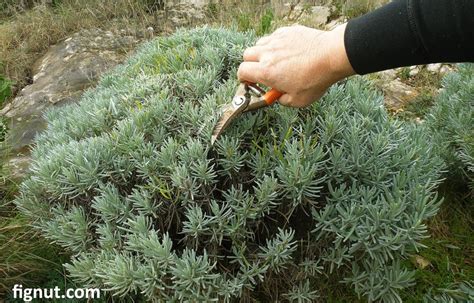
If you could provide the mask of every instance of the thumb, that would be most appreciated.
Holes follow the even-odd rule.
[[[293,100],[292,96],[286,93],[287,94],[283,94],[278,100],[278,103],[284,106],[291,106],[292,100]]]
[[[304,93],[292,94],[285,94],[279,99],[279,103],[284,106],[292,107],[297,108],[302,108],[307,107],[317,100],[319,100],[322,94],[317,94],[306,92],[302,92]]]

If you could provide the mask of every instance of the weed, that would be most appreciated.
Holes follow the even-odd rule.
[[[413,120],[417,118],[423,118],[429,110],[433,104],[434,100],[434,96],[426,89],[422,89],[419,95],[412,101],[406,104],[402,111],[396,113],[396,117],[403,120]]]
[[[416,118],[423,118],[434,103],[434,99],[438,92],[438,90],[441,85],[441,76],[430,72],[425,68],[420,68],[419,73],[413,76],[409,75],[410,70],[407,66],[399,70],[398,75],[401,81],[413,87],[417,88],[420,92],[418,96],[412,101],[406,104],[402,111],[397,113],[395,117],[405,120],[412,120]]]
[[[403,80],[408,84],[415,87],[421,87],[427,89],[428,89],[434,92],[441,86],[441,82],[442,76],[439,74],[434,74],[429,71],[424,67],[422,67],[419,72],[415,75],[411,77],[401,78],[401,80]]]
[[[0,108],[4,102],[12,95],[12,91],[11,86],[12,88],[12,82],[8,79],[2,75],[0,75]]]
[[[332,11],[331,9],[331,14],[329,18],[331,20],[336,19],[342,16],[343,16],[343,5],[344,5],[343,1],[334,1],[333,4]]]
[[[252,24],[250,14],[246,13],[240,13],[237,18],[237,22],[238,30],[241,31],[245,32],[250,30],[252,28]]]
[[[0,226],[0,250],[2,253],[0,257],[0,294],[8,292],[14,284],[25,284],[44,279],[44,274],[51,270],[58,270],[61,266],[58,262],[58,248],[51,246],[44,240],[38,237],[36,233],[29,228],[29,220],[23,216],[15,212],[10,205],[1,205],[2,215]]]
[[[412,102],[408,103],[406,109],[411,112],[415,114],[418,117],[423,117],[427,112],[432,105],[433,105],[434,99],[433,95],[426,91],[422,91],[418,97]]]
[[[207,7],[207,15],[210,19],[214,19],[217,18],[220,11],[220,7],[217,3],[213,2],[210,2]]]
[[[61,257],[59,247],[50,245],[45,239],[39,237],[35,231],[30,228],[30,220],[17,212],[11,202],[17,191],[17,184],[8,177],[10,173],[4,165],[10,150],[3,141],[0,145],[1,158],[0,156],[0,299],[11,289],[14,284],[34,285],[45,280],[45,274],[49,272],[61,271],[61,264],[65,259]]]
[[[410,68],[408,67],[405,67],[401,68],[398,74],[398,75],[402,81],[406,81],[409,80],[410,76]]]
[[[270,30],[272,26],[272,22],[274,18],[274,15],[272,10],[271,9],[267,9],[261,17],[260,22],[259,28],[257,30],[257,35],[261,36],[262,35],[267,34]]]
[[[145,9],[148,13],[156,13],[156,12],[165,8],[165,0],[138,0],[138,2],[141,2]]]

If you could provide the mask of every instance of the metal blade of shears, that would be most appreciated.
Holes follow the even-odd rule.
[[[263,90],[254,83],[241,83],[238,88],[234,97],[231,103],[223,107],[220,118],[214,128],[211,140],[211,145],[213,145],[219,136],[233,120],[244,112],[254,110],[271,105],[273,103],[283,94],[273,89],[267,92]]]
[[[220,117],[214,128],[211,139],[211,145],[214,144],[218,137],[231,122],[234,119],[242,113],[247,107],[250,101],[250,95],[244,89],[243,91],[240,86],[236,94],[233,98],[231,103],[224,106],[221,110]]]

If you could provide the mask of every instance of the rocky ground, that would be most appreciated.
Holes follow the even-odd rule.
[[[42,116],[43,112],[50,108],[78,101],[83,91],[93,85],[102,74],[123,60],[127,55],[141,40],[124,32],[115,33],[99,30],[84,30],[73,35],[62,42],[51,47],[35,64],[33,68],[33,83],[23,88],[18,95],[1,110],[0,114],[10,119],[9,143],[15,153],[14,157],[9,161],[16,177],[20,176],[24,173],[28,160],[28,150],[36,134],[44,129],[45,125]]]

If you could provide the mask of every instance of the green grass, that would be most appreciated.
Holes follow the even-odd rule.
[[[413,100],[407,103],[403,109],[403,111],[397,112],[395,115],[397,118],[410,121],[416,118],[423,118],[433,104],[434,102],[434,96],[430,92],[425,89],[421,91],[419,95]]]
[[[409,75],[410,70],[408,67],[404,67],[397,73],[401,81],[415,88],[419,91],[419,95],[412,101],[407,103],[406,104],[402,111],[396,113],[395,117],[405,120],[412,120],[416,118],[423,118],[430,108],[434,103],[435,97],[441,85],[441,81],[442,77],[438,74],[434,74],[430,72],[425,68],[421,68],[420,72],[414,76]]]
[[[29,220],[17,211],[11,202],[17,192],[17,183],[10,179],[8,169],[3,165],[9,153],[9,149],[4,143],[0,143],[0,243],[0,298],[4,297],[10,291],[14,284],[22,284],[26,287],[32,287],[48,282],[49,274],[54,274],[58,275],[63,272],[61,263],[65,261],[67,256],[62,254],[59,248],[49,244],[46,240],[42,238],[31,228]]]
[[[260,22],[258,27],[256,31],[257,35],[261,36],[265,34],[269,33],[272,28],[272,23],[274,19],[274,15],[272,10],[267,8],[260,18]]]
[[[6,100],[12,95],[12,82],[4,76],[0,74],[0,108]]]
[[[439,74],[433,73],[427,70],[424,66],[415,76],[409,77],[409,68],[402,68],[399,74],[401,80],[410,85],[416,87],[425,87],[423,88],[434,90],[440,87],[441,85],[442,76]]]
[[[410,77],[410,68],[408,67],[402,67],[399,73],[399,76],[402,81],[408,81]]]
[[[240,32],[253,31],[259,36],[261,36],[269,33],[275,29],[275,15],[272,9],[266,5],[258,4],[248,1],[236,6],[230,3],[225,5],[219,5],[215,3],[210,3],[207,7],[207,11],[208,23],[215,25],[221,25],[229,27],[233,27]]]
[[[46,273],[61,270],[61,265],[57,262],[61,260],[59,249],[38,236],[29,226],[29,221],[23,216],[15,212],[7,205],[1,205],[2,213],[0,228],[0,251],[2,252],[0,256],[0,293],[6,293],[11,289],[14,284],[21,284],[30,286],[43,281]],[[5,210],[10,211],[10,213],[5,214]]]
[[[424,295],[430,292],[434,294],[442,294],[444,289],[450,289],[454,285],[467,281],[474,281],[474,240],[474,201],[465,194],[468,189],[446,184],[440,188],[440,192],[445,198],[438,215],[431,220],[428,224],[431,236],[422,243],[427,246],[417,254],[431,263],[423,269],[416,267],[413,262],[406,260],[406,267],[416,270],[416,285],[403,291],[404,298],[404,302],[422,302]]]

